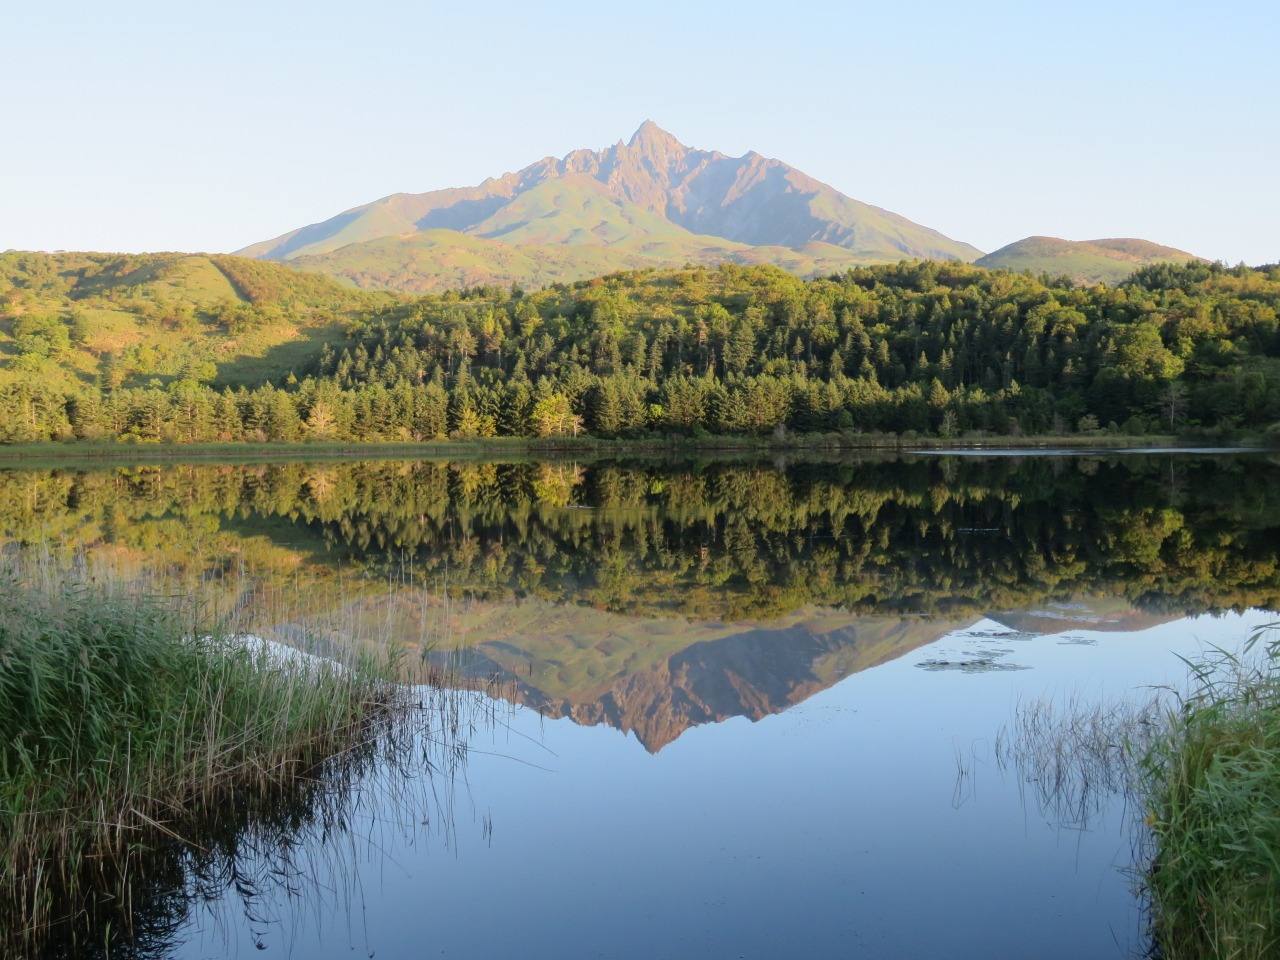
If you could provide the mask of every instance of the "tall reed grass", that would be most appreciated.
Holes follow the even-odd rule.
[[[126,895],[137,873],[157,869],[153,855],[166,844],[197,851],[205,849],[195,837],[227,811],[244,811],[266,798],[304,794],[359,760],[404,717],[412,693],[391,681],[391,665],[281,656],[276,646],[243,642],[227,625],[205,621],[198,606],[179,597],[138,596],[128,583],[88,577],[47,562],[0,569],[0,956],[35,956],[52,929],[93,930],[82,922],[101,904]]]
[[[1096,703],[1073,697],[1060,704],[1039,701],[1019,706],[1014,723],[997,737],[997,761],[1016,768],[1041,811],[1065,826],[1086,830],[1118,794],[1138,816],[1133,818],[1136,885],[1147,901],[1151,938],[1150,955],[1165,960],[1259,960],[1280,957],[1280,623],[1254,631],[1241,653],[1219,650],[1188,663],[1191,678],[1188,691],[1160,690],[1137,702]]]
[[[1194,687],[1173,710],[1163,736],[1154,741],[1143,760],[1143,786],[1148,806],[1153,851],[1145,878],[1152,901],[1155,941],[1159,955],[1169,960],[1261,960],[1280,955],[1280,639],[1275,625],[1257,633],[1243,657],[1223,652],[1193,665]]]

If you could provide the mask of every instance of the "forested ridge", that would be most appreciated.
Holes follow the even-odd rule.
[[[0,270],[0,349],[8,354],[0,383],[0,442],[123,438],[141,441],[387,441],[587,434],[603,438],[717,434],[760,435],[794,431],[944,437],[1113,432],[1217,435],[1273,430],[1280,418],[1280,266],[1253,268],[1200,263],[1147,266],[1117,286],[1080,287],[1069,281],[928,261],[856,269],[806,282],[775,268],[728,265],[622,273],[532,292],[484,287],[416,298],[365,295],[273,265],[215,257],[222,274],[237,277],[241,301],[191,305],[186,316],[191,343],[217,329],[208,349],[251,336],[263,317],[315,316],[324,297],[333,334],[288,344],[288,370],[248,361],[165,368],[144,376],[100,356],[95,373],[82,345],[91,339],[73,301],[33,297],[30,273]],[[154,312],[174,291],[153,286],[132,303]],[[298,289],[252,298],[255,268],[266,291],[298,276]],[[82,361],[75,381],[50,377],[78,349]]]

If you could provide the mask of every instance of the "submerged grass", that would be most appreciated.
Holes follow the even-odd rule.
[[[135,596],[125,584],[95,582],[46,564],[0,572],[0,956],[33,956],[51,929],[76,926],[91,903],[125,896],[134,876],[157,847],[172,843],[200,849],[193,826],[223,811],[324,780],[324,771],[360,755],[396,722],[409,694],[370,662],[341,664],[313,658],[285,657],[273,645],[245,643],[230,631],[201,621],[196,606],[180,599]]]
[[[1237,656],[1224,653],[1194,665],[1195,687],[1171,714],[1166,733],[1152,744],[1144,759],[1144,786],[1151,810],[1147,822],[1153,834],[1153,853],[1146,879],[1152,900],[1155,939],[1159,955],[1170,960],[1198,960],[1211,957],[1250,960],[1280,956],[1280,641],[1273,626],[1254,635],[1253,647],[1262,646],[1263,656]]]
[[[1157,696],[1143,702],[1095,703],[1074,695],[1061,702],[1035,701],[1019,706],[1013,731],[1002,731],[996,741],[996,757],[1001,766],[1015,766],[1042,814],[1064,828],[1086,830],[1118,794],[1134,801],[1143,756],[1164,725],[1165,700]]]

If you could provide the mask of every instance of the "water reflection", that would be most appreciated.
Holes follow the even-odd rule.
[[[108,921],[91,923],[86,941],[114,944],[113,956],[207,955],[218,950],[191,933],[197,903],[214,898],[213,918],[236,941],[275,947],[291,924],[328,929],[343,909],[381,911],[380,955],[420,955],[427,922],[441,949],[459,955],[549,951],[568,936],[579,953],[607,940],[611,956],[690,952],[696,943],[733,956],[766,944],[772,955],[849,956],[953,956],[1097,955],[1045,929],[1072,930],[1095,912],[1125,924],[1126,907],[1097,904],[1101,881],[1066,895],[1048,873],[1082,868],[1029,826],[1010,840],[1020,807],[983,795],[981,738],[998,728],[1012,699],[1095,658],[1121,683],[1149,683],[1165,632],[1186,636],[1185,615],[1277,606],[1280,590],[1280,485],[1266,457],[925,458],[781,465],[703,462],[562,464],[393,462],[0,471],[0,545],[68,552],[162,588],[195,592],[269,636],[323,655],[361,644],[398,650],[407,681],[442,674],[474,710],[441,717],[442,751],[426,768],[469,760],[465,814],[485,853],[433,860],[417,882],[364,899],[369,850],[391,850],[398,865],[422,861],[413,844],[433,828],[451,845],[455,795],[445,790],[389,819],[380,804],[389,784],[359,778],[339,792],[356,807],[332,814],[282,797],[267,815],[223,821],[199,851],[176,849],[135,874],[134,941],[108,940]],[[1005,915],[1023,912],[1039,929],[990,928],[984,903],[937,915],[956,932],[950,941],[918,922],[921,903],[936,911],[968,879],[982,882]],[[464,744],[491,719],[496,699],[524,706],[513,740],[488,747],[521,763],[472,754]],[[313,955],[347,955],[366,944],[347,927]],[[507,925],[477,923],[475,899],[502,903]],[[313,906],[289,907],[313,876],[325,877]],[[645,749],[617,749],[602,726],[632,734]],[[963,801],[952,808],[955,755],[966,772]],[[1036,898],[1073,903],[1046,920]],[[502,797],[495,836],[488,803]],[[636,869],[635,885],[604,883]],[[1111,870],[1116,852],[1089,854]],[[1014,859],[1021,873],[999,880]]]
[[[593,633],[580,621],[567,633],[552,633],[545,628],[495,636],[491,630],[468,632],[460,672],[466,677],[507,679],[510,699],[551,718],[567,718],[584,725],[604,724],[633,735],[650,753],[659,751],[693,726],[742,716],[754,721],[786,710],[851,675],[937,639],[956,625],[948,621],[862,617],[815,610],[764,626],[756,624],[649,622],[595,614],[588,619],[600,628]],[[591,637],[591,644],[575,651],[573,641]],[[563,631],[564,614],[548,611]]]
[[[0,471],[0,542],[87,553],[207,596],[277,639],[322,652],[344,648],[355,637],[420,653],[406,661],[448,668],[469,684],[503,678],[511,699],[551,717],[614,726],[655,752],[697,724],[774,714],[855,673],[989,617],[1002,627],[986,645],[947,653],[919,665],[928,670],[975,672],[1019,669],[1012,640],[1067,629],[1129,632],[1184,615],[1280,603],[1280,493],[1275,464],[1263,456],[928,457],[824,463],[459,463],[394,461]]]
[[[1072,601],[1077,595],[1120,598],[1139,610],[1188,612],[1267,605],[1278,598],[1275,533],[1280,511],[1274,465],[1264,458],[1240,456],[1203,459],[1152,457],[1002,459],[934,458],[789,466],[694,463],[648,465],[396,462],[224,466],[190,465],[93,470],[0,470],[0,536],[5,541],[110,550],[215,578],[232,566],[277,583],[322,578],[339,566],[383,578],[405,566],[418,581],[446,581],[455,594],[500,600],[535,597],[648,616],[771,620],[811,604],[877,615],[964,615]]]
[[[207,939],[233,953],[232,941],[247,937],[258,951],[293,943],[302,924],[336,916],[357,917],[365,896],[359,867],[420,845],[453,846],[458,792],[465,793],[468,735],[502,724],[491,697],[478,692],[423,687],[413,691],[414,707],[374,723],[360,748],[334,757],[300,776],[229,792],[173,814],[146,834],[132,833],[113,854],[85,861],[76,877],[47,883],[41,895],[53,898],[47,914],[60,919],[47,928],[31,929],[15,925],[30,911],[8,898],[20,895],[17,882],[0,895],[0,948],[32,960],[150,960],[171,956],[190,936],[190,930],[213,918],[215,928],[206,932]],[[74,869],[65,864],[44,864],[47,872]]]

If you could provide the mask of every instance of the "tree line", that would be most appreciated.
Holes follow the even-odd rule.
[[[417,298],[385,298],[353,312],[341,340],[325,344],[284,378],[232,388],[192,369],[134,384],[104,370],[93,383],[68,390],[33,375],[0,380],[0,442],[127,438],[148,442],[287,441],[421,441],[443,438],[594,436],[605,438],[716,434],[761,435],[788,431],[941,436],[1093,433],[1263,432],[1280,422],[1280,268],[1194,264],[1145,267],[1119,286],[1078,287],[1066,279],[985,270],[961,263],[916,262],[864,268],[806,282],[773,267],[723,266],[627,272],[532,292],[484,287]],[[258,310],[287,311],[289,302],[249,303],[231,309],[230,330],[252,329]],[[220,267],[246,292],[279,281],[227,259]],[[60,346],[57,322],[20,334]]]

